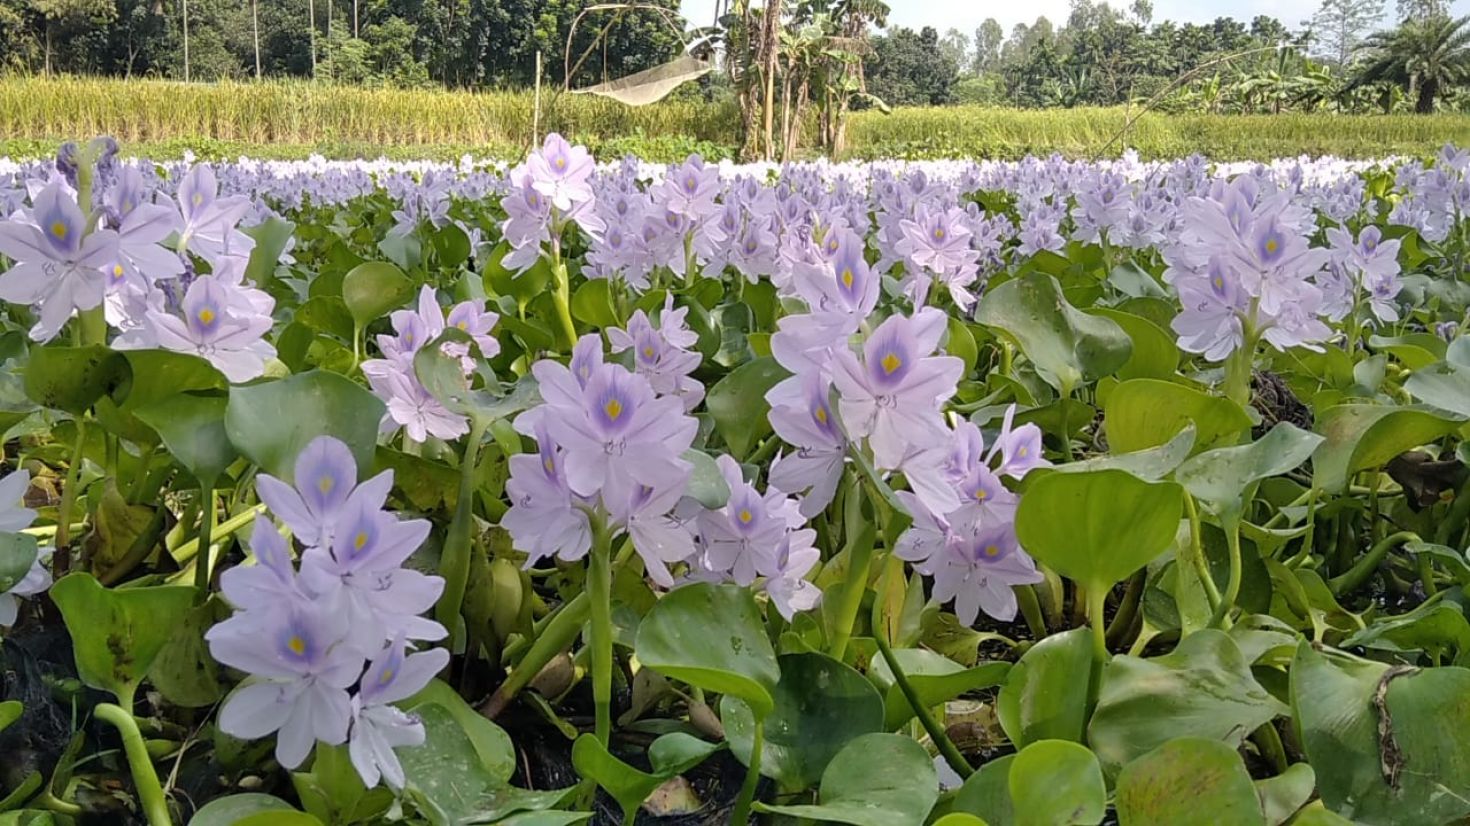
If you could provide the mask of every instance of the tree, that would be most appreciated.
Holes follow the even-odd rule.
[[[93,26],[111,22],[116,16],[116,9],[113,0],[31,0],[32,8],[44,19],[44,56],[46,73],[51,74],[53,46],[56,36],[70,34]]]
[[[987,18],[976,30],[974,38],[975,49],[973,57],[972,73],[978,75],[997,70],[1000,60],[1000,50],[1005,37],[1003,29],[994,18]]]
[[[1397,0],[1397,17],[1400,22],[1409,21],[1422,21],[1449,16],[1449,8],[1453,0]]]
[[[1377,33],[1367,38],[1363,45],[1369,56],[1349,88],[1384,82],[1402,86],[1415,101],[1415,112],[1423,114],[1433,113],[1438,99],[1450,88],[1470,80],[1470,25],[1470,16],[1455,19],[1440,17],[1421,21],[1411,20],[1388,32]]]
[[[970,45],[969,37],[958,29],[953,27],[948,29],[944,35],[939,41],[939,47],[943,56],[958,67],[967,67],[970,62],[968,58]]]
[[[1384,13],[1383,0],[1323,0],[1319,10],[1312,16],[1310,24],[1316,47],[1315,53],[1341,67],[1346,66],[1351,56],[1366,36],[1376,28]]]
[[[904,27],[894,27],[887,35],[873,38],[873,54],[863,61],[870,92],[891,105],[937,105],[951,102],[951,86],[958,75],[958,67],[939,47],[939,34],[931,27],[924,27],[919,33]]]

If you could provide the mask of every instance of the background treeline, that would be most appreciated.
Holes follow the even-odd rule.
[[[869,92],[893,105],[970,103],[1038,108],[1152,102],[1163,110],[1221,113],[1278,113],[1286,111],[1430,111],[1438,105],[1464,110],[1470,103],[1470,25],[1451,16],[1450,0],[1399,0],[1391,10],[1384,0],[1324,0],[1317,14],[1295,26],[1262,14],[1247,22],[1223,16],[1207,24],[1154,21],[1151,0],[1136,0],[1125,9],[1090,0],[1073,0],[1068,18],[1058,24],[1044,17],[1006,32],[991,18],[973,32],[894,29],[873,38],[873,51],[865,60]]]
[[[590,50],[576,81],[583,84],[652,67],[679,53],[684,39],[705,38],[723,53],[722,72],[680,92],[710,98],[739,96],[741,74],[796,70],[805,65],[843,66],[852,108],[963,103],[1032,108],[1123,105],[1148,101],[1165,110],[1240,113],[1299,111],[1425,111],[1470,108],[1470,24],[1452,17],[1451,0],[1326,0],[1308,21],[1284,21],[1264,15],[1245,21],[1224,16],[1206,24],[1155,21],[1150,0],[1135,0],[1125,8],[1088,0],[1074,0],[1066,21],[1037,20],[1006,31],[992,18],[972,32],[889,27],[889,7],[880,0],[720,0],[713,27],[678,17],[678,0],[655,0],[669,15],[640,12],[622,16]],[[540,50],[549,82],[561,82],[563,48],[576,15],[600,0],[0,0],[0,71],[182,79],[311,78],[347,84],[400,87],[515,88],[531,84]],[[579,27],[574,55],[594,44],[606,13]],[[860,59],[861,72],[844,68]]]
[[[547,76],[560,80],[563,50],[574,16],[597,0],[0,0],[0,70],[186,79],[200,80],[305,77],[362,85],[478,87],[526,86],[533,83],[536,51],[544,52]],[[609,34],[606,47],[592,50],[581,73],[588,79],[622,75],[661,63],[683,48],[679,34],[651,12],[626,16]],[[596,37],[597,25],[580,26],[577,46],[584,48]],[[669,8],[677,21],[678,0],[652,0]]]

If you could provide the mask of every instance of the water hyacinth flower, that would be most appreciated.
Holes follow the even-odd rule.
[[[248,297],[236,295],[236,290],[212,276],[200,276],[191,283],[181,303],[182,318],[157,310],[147,311],[153,326],[153,337],[159,346],[173,351],[196,354],[208,361],[232,382],[243,382],[264,375],[266,361],[275,357],[276,349],[263,338],[275,323],[269,313],[259,313],[254,302]]]
[[[209,164],[195,164],[180,182],[177,205],[180,215],[178,247],[187,250],[212,263],[224,254],[248,255],[255,245],[254,239],[239,230],[238,225],[252,206],[249,198],[242,195],[222,197],[218,193],[218,180]]]
[[[509,458],[510,476],[505,486],[511,505],[500,522],[515,540],[518,548],[527,553],[527,567],[533,566],[541,559],[552,556],[569,562],[584,558],[591,548],[592,534],[588,513],[582,498],[574,496],[567,482],[563,454],[545,427],[535,416],[523,415],[515,423],[516,429],[536,439],[538,450],[535,454],[517,454]]]
[[[24,506],[23,497],[29,486],[30,478],[28,471],[18,470],[0,478],[0,533],[17,533],[30,526],[36,515],[35,511]],[[51,585],[51,576],[42,554],[38,554],[27,573],[0,593],[0,628],[14,626],[19,614],[19,598],[44,593]]]
[[[329,436],[319,436],[303,448],[294,465],[293,485],[267,474],[260,474],[255,481],[262,502],[289,527],[296,539],[309,548],[328,548],[332,546],[339,526],[348,515],[382,508],[393,485],[393,471],[388,469],[358,485],[356,461],[348,447],[341,441]]]
[[[590,179],[595,169],[595,162],[585,147],[571,145],[558,133],[550,133],[546,137],[541,148],[531,154],[525,165],[531,188],[547,198],[553,207],[567,213],[575,206],[592,201],[594,197]]]
[[[1392,323],[1399,321],[1400,315],[1395,299],[1403,287],[1398,278],[1400,271],[1398,256],[1401,243],[1399,239],[1383,240],[1381,230],[1376,226],[1370,225],[1363,228],[1356,241],[1345,227],[1332,227],[1327,230],[1327,237],[1331,246],[1334,264],[1350,273],[1352,277],[1353,298],[1360,292],[1366,292],[1371,311],[1381,321]]]
[[[314,597],[335,602],[349,618],[348,642],[360,651],[370,652],[384,640],[402,636],[412,640],[440,640],[448,633],[441,624],[418,615],[430,609],[443,591],[444,579],[401,567],[427,538],[431,524],[423,519],[401,520],[365,497],[347,498],[338,514],[331,546],[308,549],[302,558],[300,576],[305,587]]]
[[[362,655],[345,643],[349,629],[347,615],[330,602],[306,600],[279,606],[273,611],[244,611],[211,628],[205,635],[212,656],[220,663],[253,674],[258,680],[243,684],[227,698],[218,716],[220,729],[234,736],[252,740],[277,733],[276,757],[283,767],[294,768],[302,764],[318,740],[334,745],[346,742],[351,716],[350,688],[362,672]]]
[[[842,350],[835,355],[832,379],[840,394],[839,411],[850,438],[867,438],[878,468],[895,469],[912,446],[925,446],[942,440],[947,435],[938,407],[953,395],[964,367],[959,357],[932,355],[946,327],[946,315],[928,307],[910,317],[895,315],[888,318],[865,339],[861,363],[850,351]]]
[[[830,382],[815,371],[795,378],[801,394],[794,399],[783,396],[786,387],[779,386],[768,392],[767,399],[771,406],[768,419],[776,435],[796,450],[778,456],[772,465],[769,476],[770,485],[791,495],[803,494],[799,511],[809,519],[824,511],[833,499],[841,479],[846,458],[847,442],[839,427],[830,404]]]
[[[782,617],[790,622],[798,612],[810,610],[819,604],[822,596],[821,589],[804,578],[820,560],[820,551],[809,542],[801,544],[800,532],[794,532],[787,535],[776,549],[772,569],[765,583],[764,589]]]
[[[973,625],[981,610],[995,619],[1008,622],[1015,618],[1018,606],[1012,587],[1040,582],[1043,578],[1030,557],[1021,550],[1012,525],[977,519],[960,523],[953,527],[949,538],[941,549],[924,559],[914,561],[915,569],[934,578],[933,598],[942,603],[953,601],[957,618],[965,625]]]
[[[658,397],[646,379],[612,362],[599,365],[581,385],[570,370],[555,362],[543,360],[532,366],[546,403],[540,413],[550,436],[562,447],[569,488],[576,494],[588,497],[607,492],[609,499],[621,501],[641,485],[655,489],[677,486],[689,471],[689,465],[678,456],[692,445],[698,422],[684,414],[683,404],[678,398]]]
[[[913,219],[899,222],[903,235],[894,248],[911,266],[905,289],[916,305],[922,305],[928,298],[930,285],[934,279],[944,285],[957,306],[966,312],[975,304],[976,296],[968,289],[978,276],[978,254],[970,245],[971,234],[964,211],[957,208],[932,210],[920,204]]]
[[[101,229],[88,233],[87,220],[75,200],[55,181],[37,195],[28,222],[13,218],[0,224],[0,252],[16,263],[0,275],[0,300],[37,307],[39,318],[29,334],[34,341],[48,341],[55,337],[75,311],[89,311],[103,304],[106,285],[102,267],[115,264],[118,254],[118,236],[113,230]]]
[[[698,521],[704,552],[704,565],[709,570],[727,573],[731,580],[740,585],[750,585],[759,576],[779,576],[778,556],[790,533],[806,522],[793,501],[777,490],[763,496],[744,480],[739,464],[727,455],[722,455],[716,461],[730,491],[730,497],[722,508],[702,512]],[[795,530],[798,547],[809,546],[816,533],[807,529]]]
[[[29,471],[21,469],[0,478],[0,533],[17,533],[30,526],[36,517],[36,512],[24,506],[24,496],[29,487],[30,479]]]
[[[52,577],[47,565],[49,554],[39,554],[25,575],[0,594],[0,628],[5,628],[15,624],[19,616],[20,598],[35,596],[48,590],[52,583]]]
[[[673,308],[673,295],[668,295],[657,327],[653,324],[643,310],[637,310],[629,320],[626,330],[614,327],[606,331],[612,351],[616,353],[631,351],[634,372],[646,378],[656,393],[680,397],[686,411],[692,411],[704,397],[703,385],[688,375],[698,368],[702,360],[702,354],[685,349],[696,344],[697,336],[684,322],[688,307]]]
[[[304,544],[299,572],[293,569],[289,546],[268,517],[257,516],[249,541],[257,564],[232,568],[220,575],[221,591],[238,612],[206,633],[212,655],[222,663],[249,673],[252,677],[228,698],[219,718],[222,731],[250,740],[277,733],[277,759],[289,769],[301,764],[317,740],[335,746],[347,742],[351,726],[353,762],[368,785],[384,777],[401,787],[403,775],[391,748],[423,741],[416,722],[386,705],[418,692],[447,661],[447,651],[405,657],[405,640],[441,640],[448,632],[439,624],[422,616],[442,594],[444,580],[403,567],[430,531],[427,520],[402,520],[382,508],[393,482],[387,471],[358,486],[356,464],[345,444],[325,435],[310,442],[296,461],[294,486],[264,474],[256,479],[259,496],[284,519]]]
[[[391,788],[398,790],[404,787],[407,778],[393,749],[422,745],[425,739],[424,728],[417,718],[391,705],[406,699],[422,690],[449,662],[449,652],[441,648],[406,655],[405,641],[399,637],[372,660],[362,677],[358,694],[353,697],[349,757],[367,789],[375,787],[381,778]]]

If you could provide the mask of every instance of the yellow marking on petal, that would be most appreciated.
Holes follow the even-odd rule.
[[[360,531],[354,536],[353,545],[355,551],[361,551],[367,543],[368,539],[366,532]]]
[[[623,410],[623,406],[618,399],[609,399],[604,406],[604,410],[609,419],[617,420]]]
[[[844,287],[851,288],[854,281],[854,276],[851,268],[844,268],[841,277]]]
[[[124,273],[124,268],[119,264],[115,264],[112,270],[113,276],[116,278],[121,278]]]
[[[933,237],[937,240],[943,240],[945,237],[945,230],[942,228],[936,228],[933,233]]]
[[[813,416],[820,424],[825,425],[828,423],[828,413],[825,407],[819,406],[813,410]]]
[[[749,524],[753,517],[752,513],[747,509],[741,509],[738,514],[739,520],[744,524]]]
[[[985,556],[993,558],[1000,554],[1000,550],[997,545],[992,544],[986,546],[984,549]]]
[[[543,460],[543,465],[547,473],[553,473],[555,470],[555,461],[549,456]]]
[[[650,358],[654,357],[655,353],[654,348],[646,344],[642,351],[645,358]]]
[[[886,375],[890,375],[902,366],[902,359],[896,354],[891,352],[885,355],[881,361],[881,365]]]
[[[1028,455],[1028,447],[1022,446],[1018,451],[1018,458],[1026,458]]]
[[[208,325],[212,323],[216,317],[216,313],[211,309],[206,307],[198,312],[197,317],[201,324]]]
[[[58,240],[65,240],[69,231],[67,225],[61,221],[56,221],[51,226],[51,232]]]
[[[563,157],[558,157],[555,162],[556,167],[559,169],[563,169],[566,167],[567,163],[566,159]]]
[[[393,680],[397,673],[391,668],[385,668],[378,679],[379,685],[388,685]]]
[[[1279,247],[1278,240],[1274,239],[1268,239],[1265,244],[1265,248],[1268,253],[1272,254],[1276,253]]]
[[[1224,284],[1222,276],[1216,275],[1213,279],[1213,284],[1216,289],[1223,289]]]
[[[456,324],[457,328],[462,331],[466,331],[468,326],[467,321],[462,320]]]
[[[306,642],[300,635],[292,635],[287,642],[287,646],[292,653],[298,656],[304,655],[306,650]]]
[[[317,487],[320,493],[325,494],[329,493],[333,488],[335,484],[334,478],[329,475],[324,475],[318,479]]]
[[[988,497],[988,491],[983,487],[975,490],[974,498],[978,501],[985,501]]]
[[[192,202],[194,206],[199,206],[202,202],[203,198],[201,193],[195,193],[192,198]]]

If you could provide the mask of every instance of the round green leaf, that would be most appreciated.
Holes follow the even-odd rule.
[[[239,457],[226,432],[224,421],[229,398],[222,396],[200,396],[182,393],[137,410],[137,417],[156,431],[174,458],[204,486],[212,488],[218,477]]]
[[[787,789],[804,789],[818,782],[830,761],[853,737],[883,730],[883,701],[871,683],[855,670],[821,653],[798,653],[779,656],[781,676],[774,693],[774,710],[765,718],[765,742],[761,757],[761,772]],[[748,706],[734,698],[724,698],[721,704],[722,718],[732,753],[748,765],[753,745],[755,721]]]
[[[280,380],[232,387],[225,415],[225,429],[231,443],[267,473],[289,481],[293,477],[295,460],[306,444],[320,435],[331,435],[343,441],[351,450],[361,471],[367,469],[372,461],[380,421],[385,411],[384,404],[365,388],[340,375],[319,371],[312,371]]]
[[[986,762],[966,780],[954,798],[954,807],[956,811],[984,817],[991,826],[1012,826],[1017,822],[1009,789],[1009,773],[1016,758],[1013,754]]]
[[[604,277],[586,280],[572,295],[570,306],[573,317],[598,329],[604,329],[621,326],[613,306],[610,289],[612,282]]]
[[[1314,793],[1316,782],[1315,772],[1308,763],[1295,763],[1279,776],[1253,781],[1268,826],[1279,826],[1287,821],[1304,806]]]
[[[1166,742],[1185,735],[1209,736],[1236,747],[1256,728],[1289,710],[1258,683],[1238,646],[1226,633],[1211,628],[1190,634],[1168,655],[1146,659],[1123,655],[1115,656],[1104,669],[1097,705],[1088,728],[1088,741],[1110,775],[1117,772],[1121,766]]]
[[[1318,791],[1326,807],[1355,821],[1403,826],[1426,826],[1458,821],[1470,813],[1470,742],[1457,734],[1470,728],[1470,670],[1453,666],[1425,669],[1392,667],[1301,642],[1290,670],[1293,714],[1299,726],[1306,755],[1316,774]]]
[[[1167,378],[1174,375],[1178,365],[1179,351],[1172,334],[1146,318],[1116,309],[1098,307],[1088,310],[1089,314],[1110,319],[1119,325],[1128,335],[1132,343],[1131,354],[1126,363],[1116,371],[1118,378],[1124,380],[1135,378]]]
[[[1302,430],[1287,422],[1280,422],[1260,439],[1247,445],[1219,448],[1202,453],[1183,463],[1176,471],[1175,478],[1191,495],[1207,504],[1218,513],[1238,514],[1244,505],[1243,497],[1247,488],[1254,482],[1286,473],[1302,464],[1324,440],[1322,436]]]
[[[15,586],[31,569],[37,557],[38,551],[38,540],[34,536],[23,533],[0,533],[0,593],[5,593]]]
[[[401,306],[413,296],[413,284],[396,265],[385,262],[366,262],[355,267],[345,274],[342,284],[342,299],[353,321],[358,328],[362,328],[372,321]]]
[[[1009,769],[1008,786],[1017,823],[1032,826],[1067,826],[1099,823],[1105,814],[1107,793],[1102,771],[1094,754],[1083,745],[1063,740],[1044,740],[1028,745],[1017,754]]]
[[[968,692],[997,685],[1005,679],[1012,665],[1005,662],[988,662],[969,668],[927,649],[895,649],[893,653],[912,688],[926,707],[937,706]],[[868,674],[884,693],[884,728],[893,731],[915,716],[915,712],[896,683],[885,659],[875,657]]]
[[[508,782],[517,768],[517,754],[510,737],[502,728],[470,706],[455,690],[442,680],[433,679],[423,690],[399,704],[404,709],[417,712],[427,706],[434,706],[445,711],[459,726],[460,730],[468,740],[479,763],[491,777],[498,781]]]
[[[2,731],[21,717],[24,710],[23,704],[19,700],[0,701],[0,731]]]
[[[1082,742],[1087,720],[1087,681],[1078,676],[1088,674],[1092,660],[1091,638],[1088,629],[1079,628],[1046,637],[1030,648],[1010,670],[997,698],[996,713],[1007,737],[1019,748],[1040,740],[1059,739]]]
[[[297,812],[292,806],[284,801],[271,795],[256,793],[242,793],[216,798],[198,810],[189,821],[189,826],[232,826],[249,817],[263,813],[278,813],[285,817],[287,812]]]
[[[120,353],[101,345],[83,347],[33,347],[25,371],[24,386],[27,397],[41,406],[64,411],[79,417],[103,397],[123,398],[127,395],[132,379],[132,371],[127,359]]]
[[[1016,530],[1022,546],[1042,563],[1092,590],[1106,588],[1127,578],[1164,552],[1173,542],[1182,512],[1182,490],[1173,482],[1149,483],[1121,470],[1102,470],[1075,474],[1047,474],[1028,487],[1021,496],[1016,515]]]
[[[74,654],[79,676],[84,683],[92,687],[109,691],[123,700],[128,700],[174,632],[175,625],[186,617],[193,603],[195,589],[183,586],[156,586],[109,590],[87,573],[73,573],[56,582],[50,590],[50,596],[60,611],[74,644]]]
[[[273,276],[277,265],[285,248],[296,228],[294,223],[272,216],[256,226],[241,230],[254,239],[256,243],[250,254],[245,273],[246,280],[258,286],[264,287]]]
[[[1121,826],[1151,826],[1156,823],[1177,826],[1214,826],[1227,823],[1233,826],[1266,826],[1250,776],[1235,749],[1217,740],[1193,737],[1182,737],[1168,742],[1129,763],[1119,775],[1115,802]]]
[[[691,464],[693,468],[687,487],[685,495],[697,501],[706,508],[717,509],[725,505],[730,495],[729,487],[714,458],[702,451],[691,448],[681,454],[681,458]]]
[[[1195,431],[1192,425],[1188,425],[1164,445],[1134,452],[1099,456],[1088,459],[1058,465],[1039,472],[1080,473],[1108,469],[1122,470],[1147,481],[1158,481],[1164,479],[1177,468],[1189,457],[1195,442]]]
[[[987,292],[980,301],[975,318],[979,323],[997,329],[1015,341],[1047,382],[1065,394],[1080,384],[1113,373],[1129,360],[1132,345],[1127,333],[1113,320],[1083,313],[1067,301],[1057,280],[1049,275],[1034,272],[1022,278],[1011,280]]]
[[[1251,426],[1250,418],[1240,406],[1228,400],[1176,382],[1150,378],[1135,378],[1121,383],[1111,390],[1104,404],[1104,425],[1110,451],[1116,453],[1139,451],[1166,443],[1192,423],[1196,432],[1195,446],[1197,450],[1207,448],[1221,438],[1237,434]]]
[[[663,782],[662,778],[642,771],[626,763],[610,753],[594,735],[583,734],[575,740],[572,750],[572,763],[582,777],[594,781],[618,802],[623,811],[625,822],[632,822],[632,818],[643,801]]]
[[[774,707],[774,692],[782,674],[759,611],[748,589],[732,585],[697,583],[677,588],[659,600],[640,623],[634,650],[643,665],[670,677],[709,691],[732,695],[748,703],[757,718],[766,718]]]
[[[165,350],[154,349],[122,351],[130,366],[132,377],[127,395],[118,406],[123,412],[132,412],[181,393],[225,389],[229,381],[211,364],[199,356]]]
[[[706,399],[706,406],[714,421],[716,429],[725,441],[730,453],[738,460],[743,459],[755,442],[772,431],[767,416],[770,408],[765,399],[766,392],[790,374],[770,356],[752,360],[733,370],[711,388]]]
[[[794,817],[862,826],[922,826],[938,798],[938,778],[931,759],[923,747],[910,738],[895,734],[873,733],[854,738],[832,759],[822,777],[819,794],[819,805],[795,805],[783,806],[755,804],[760,810]]]
[[[1314,485],[1328,492],[1341,492],[1354,474],[1362,470],[1380,467],[1403,452],[1435,440],[1456,430],[1463,423],[1429,409],[1365,404],[1346,404],[1333,407],[1319,414],[1316,429],[1326,438],[1313,455]]]

